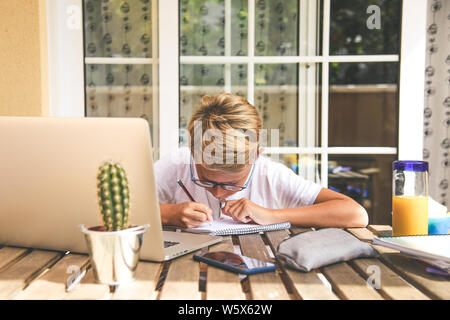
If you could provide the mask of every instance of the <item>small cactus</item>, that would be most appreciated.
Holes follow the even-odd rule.
[[[97,177],[98,185],[98,190],[99,204],[102,218],[106,231],[114,231],[126,229],[128,227],[129,207],[129,192],[128,183],[125,171],[120,164],[116,163],[108,162],[99,167],[99,173]]]

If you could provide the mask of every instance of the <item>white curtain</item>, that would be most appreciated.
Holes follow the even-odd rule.
[[[450,0],[428,0],[427,23],[427,52],[426,56],[425,85],[424,122],[424,148],[423,152],[424,160],[429,162],[430,169],[429,192],[430,196],[441,203],[447,206],[449,205],[450,157],[449,159],[450,145],[449,131],[450,123]]]

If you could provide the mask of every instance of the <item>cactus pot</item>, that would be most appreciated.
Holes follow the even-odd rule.
[[[111,285],[117,285],[127,283],[135,280],[136,269],[138,264],[142,245],[143,237],[149,227],[149,224],[144,225],[117,231],[105,231],[104,226],[99,226],[87,228],[83,225],[80,225],[81,230],[84,234],[90,257],[91,264],[93,268],[96,281],[100,283]]]

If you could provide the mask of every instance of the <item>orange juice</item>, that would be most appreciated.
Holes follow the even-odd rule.
[[[420,235],[428,235],[428,198],[423,196],[393,196],[393,200],[392,207],[393,211],[392,222],[393,236]]]

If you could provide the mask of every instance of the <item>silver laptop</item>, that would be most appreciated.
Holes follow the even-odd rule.
[[[97,196],[96,179],[98,168],[103,162],[109,160],[120,162],[126,171],[129,180],[130,196],[130,224],[135,225],[151,224],[145,235],[140,259],[155,261],[164,261],[221,241],[220,237],[162,230],[161,219],[153,169],[151,140],[148,123],[144,119],[130,118],[60,118],[38,117],[0,117],[0,245],[17,246],[87,253],[84,237],[78,225],[83,224],[88,227],[102,225]]]

